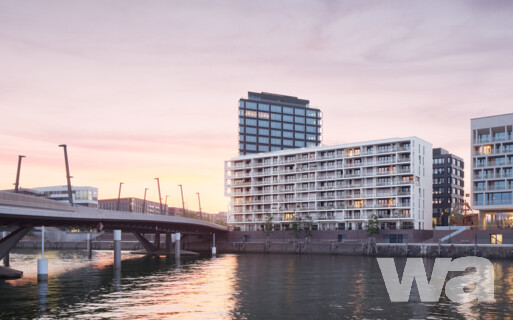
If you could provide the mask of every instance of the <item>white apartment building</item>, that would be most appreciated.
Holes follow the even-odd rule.
[[[492,224],[503,224],[512,225],[512,220],[508,219],[513,213],[513,199],[512,195],[513,185],[513,135],[512,131],[513,123],[513,113],[508,114],[477,118],[471,120],[472,190],[472,199],[473,209],[479,210],[482,225],[484,228],[486,221],[486,216],[490,215]],[[499,213],[499,222],[493,220],[497,219],[497,213]]]
[[[312,230],[347,230],[364,229],[370,216],[374,214],[378,217],[382,229],[432,229],[432,144],[416,137],[406,137],[347,144],[296,149],[240,156],[225,162],[225,193],[230,199],[228,218],[228,224],[238,230],[247,231],[261,230],[271,214],[275,230],[283,230],[289,228],[292,221],[299,218],[313,221]]]

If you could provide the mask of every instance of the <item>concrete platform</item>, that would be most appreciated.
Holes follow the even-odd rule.
[[[1,267],[0,265],[0,279],[18,279],[22,277],[24,272],[17,270],[6,267]]]
[[[147,254],[164,255],[174,255],[174,249],[173,251],[169,253],[165,250],[164,249],[153,252],[147,252],[147,251],[143,249],[144,250],[131,251],[130,253],[134,254],[149,255]],[[199,255],[199,253],[182,249],[180,252],[180,255],[183,256],[195,256]]]

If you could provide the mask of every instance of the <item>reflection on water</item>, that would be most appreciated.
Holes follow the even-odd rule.
[[[18,251],[11,254],[11,265],[26,272],[23,279],[0,282],[0,318],[43,318],[52,319],[73,318],[156,319],[160,318],[195,319],[333,319],[391,318],[474,319],[484,318],[495,319],[510,318],[513,314],[512,297],[512,264],[508,261],[494,261],[496,303],[485,304],[471,303],[456,305],[443,296],[439,303],[421,303],[416,288],[412,290],[411,303],[390,303],[376,259],[364,257],[274,255],[221,255],[216,258],[204,257],[175,261],[174,257],[142,256],[123,253],[122,270],[113,268],[113,256],[111,251],[96,251],[90,260],[85,251],[49,251],[49,283],[37,283],[36,276],[37,252]],[[399,261],[398,270],[404,267],[404,261]],[[427,264],[428,274],[433,261]]]

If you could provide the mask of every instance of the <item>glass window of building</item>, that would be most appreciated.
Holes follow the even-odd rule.
[[[287,131],[283,131],[283,137],[288,138],[293,138],[293,132]]]
[[[293,130],[293,124],[287,123],[283,123],[283,129],[286,130]]]
[[[258,140],[259,143],[264,144],[269,144],[269,138],[265,137],[259,137]]]
[[[308,142],[306,143],[307,147],[312,147],[316,146],[316,143],[312,142]]]
[[[305,130],[305,126],[303,125],[297,125],[296,123],[295,127],[295,131],[300,131],[304,132]]]
[[[271,136],[276,137],[281,137],[281,131],[277,130],[271,130]]]
[[[294,122],[294,117],[292,116],[287,115],[283,115],[283,121],[288,122]]]
[[[305,142],[303,141],[295,141],[295,147],[303,147],[305,146]]]
[[[267,104],[263,104],[259,103],[258,106],[258,110],[261,111],[267,111],[268,113],[269,109],[269,105]]]
[[[239,135],[239,141],[244,141],[244,136],[243,135]]]
[[[257,110],[257,104],[254,102],[246,102],[246,109]]]
[[[248,110],[245,111],[245,116],[250,117],[254,117],[256,118],[258,114],[256,111]]]
[[[290,107],[283,107],[283,112],[284,114],[288,114],[293,115],[294,113],[294,109]]]
[[[265,112],[258,112],[258,117],[261,118],[269,119],[269,113]]]
[[[295,110],[295,115],[301,116],[305,116],[305,109],[297,108]]]
[[[239,101],[239,107],[242,108],[244,107],[244,101]]]
[[[239,118],[239,123],[240,125],[244,125],[244,118],[240,117],[242,118]]]
[[[265,128],[269,127],[269,121],[265,120],[258,120],[258,126],[261,127],[267,127]]]
[[[283,145],[288,146],[293,146],[293,140],[285,139],[283,139]]]
[[[252,151],[256,151],[256,145],[252,144],[246,144],[246,148],[244,149]]]
[[[249,134],[257,134],[257,129],[255,128],[247,127],[246,129],[246,133]]]
[[[271,144],[277,145],[281,145],[281,139],[273,138],[271,140]]]
[[[280,121],[282,120],[282,118],[281,114],[277,114],[273,113],[271,115],[271,120],[275,120]]]
[[[273,146],[271,146],[271,151],[280,151],[281,149],[281,147]]]
[[[317,124],[317,120],[315,119],[310,118],[306,118],[306,124],[312,125],[316,125]]]
[[[272,121],[271,124],[271,128],[276,129],[281,129],[282,127],[282,126],[281,122],[276,122]]]
[[[259,129],[258,132],[259,135],[268,136],[269,134],[269,130],[267,129]]]
[[[311,133],[315,133],[317,132],[316,127],[308,126],[307,125],[306,130],[307,132]]]
[[[305,139],[305,135],[304,133],[300,133],[296,132],[295,135],[295,139],[305,140],[303,139]]]
[[[259,145],[258,147],[258,151],[263,152],[268,152],[269,150],[269,146],[263,145]]]
[[[257,140],[257,137],[255,136],[248,136],[250,135],[246,136],[246,142],[255,142],[256,144]]]
[[[271,105],[271,111],[273,112],[280,113],[282,112],[282,108],[281,106]]]
[[[317,117],[317,111],[311,110],[306,110],[306,115],[310,117]]]
[[[305,119],[304,117],[300,117],[296,116],[297,117],[293,117],[295,118],[295,122],[298,123],[303,124],[305,123]]]
[[[257,126],[257,120],[253,119],[246,119],[246,125]]]
[[[244,133],[244,128],[245,127],[241,126],[239,128],[239,133]]]
[[[317,136],[312,134],[307,134],[306,137],[307,135],[307,140],[315,141],[317,138]]]

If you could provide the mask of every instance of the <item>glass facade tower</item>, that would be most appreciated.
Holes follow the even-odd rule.
[[[317,146],[321,143],[321,110],[309,107],[309,101],[290,96],[267,93],[262,93],[248,92],[248,99],[241,98],[239,102],[239,154],[242,155],[297,148]]]

